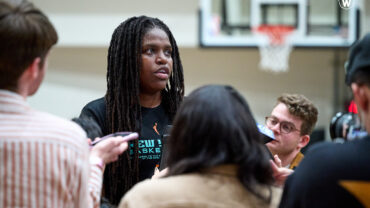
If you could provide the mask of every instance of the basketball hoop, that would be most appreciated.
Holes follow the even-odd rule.
[[[288,41],[286,41],[286,36],[292,33],[294,29],[294,27],[283,25],[261,25],[255,28],[254,32],[267,36],[269,41],[262,42],[258,45],[261,57],[260,64],[261,69],[264,70],[276,72],[285,72],[288,70],[289,66],[288,67],[289,56],[292,49],[292,44]]]

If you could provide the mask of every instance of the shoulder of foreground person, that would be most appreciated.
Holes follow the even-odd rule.
[[[87,117],[93,119],[100,127],[104,135],[108,134],[108,132],[106,128],[106,107],[105,98],[103,97],[98,99],[97,99],[90,102],[84,106],[80,113],[79,118],[82,118]]]
[[[302,162],[291,176],[288,177],[285,186],[280,207],[354,207],[355,200],[354,196],[343,187],[342,183],[346,181],[370,181],[370,166],[368,165],[370,161],[370,154],[368,154],[370,147],[370,137],[361,139],[342,144],[334,143],[325,143],[314,145],[308,152]]]
[[[370,137],[359,139],[359,140],[347,142],[342,144],[338,143],[325,142],[313,145],[305,155],[305,157],[295,171],[292,178],[297,178],[300,180],[307,180],[311,181],[316,180],[321,180],[325,181],[342,176],[351,176],[356,171],[360,172],[364,170],[364,166],[370,159],[368,152],[370,148]],[[306,186],[312,185],[311,183],[307,183]]]
[[[86,104],[81,111],[79,118],[80,117],[93,117],[96,121],[95,117],[104,115],[103,118],[105,118],[105,114],[106,106],[105,99],[103,96],[102,98],[96,99]]]
[[[325,142],[314,144],[308,151],[305,155],[304,162],[303,164],[310,163],[326,166],[326,164],[331,164],[332,167],[334,163],[339,165],[337,166],[343,166],[346,162],[348,166],[353,162],[350,160],[357,160],[358,157],[362,157],[368,155],[367,153],[370,146],[370,137],[365,137],[365,138],[347,142],[340,144],[342,143]]]
[[[72,138],[74,139],[79,138],[83,138],[83,140],[81,140],[84,144],[85,146],[86,140],[86,132],[78,125],[76,123],[61,117],[56,116],[45,112],[38,111],[34,111],[30,116],[34,118],[35,119],[33,123],[41,128],[43,128],[43,132],[48,133],[55,133],[67,138]]]
[[[186,174],[171,177],[151,180],[146,180],[136,185],[125,195],[120,204],[119,208],[146,207],[159,207],[163,208],[176,207],[217,207],[221,208],[232,207],[277,207],[280,199],[281,191],[280,189],[273,189],[273,199],[270,206],[258,199],[241,185],[238,179],[234,177],[215,175],[191,174]]]

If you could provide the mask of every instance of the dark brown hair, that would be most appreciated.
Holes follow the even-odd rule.
[[[33,62],[35,58],[40,57],[41,59],[41,67],[43,66],[45,57],[52,46],[57,42],[58,38],[57,34],[53,26],[45,15],[30,2],[23,0],[0,0],[0,89],[7,89],[13,91],[17,89],[17,81],[26,68]]]
[[[311,134],[316,123],[317,122],[318,112],[317,108],[315,107],[313,103],[304,96],[299,94],[284,94],[277,98],[277,104],[282,103],[286,105],[290,113],[291,114],[301,119],[302,121],[301,131],[301,135],[307,135]]]
[[[247,103],[241,95],[233,88],[229,86],[213,85],[209,85],[197,89],[190,94],[182,103],[176,115],[168,144],[169,154],[168,159],[169,175],[177,175],[197,172],[201,172],[205,169],[224,164],[233,164],[237,166],[237,176],[243,186],[258,197],[266,201],[271,201],[271,194],[262,193],[259,188],[262,186],[269,189],[273,182],[272,171],[269,161],[268,153],[263,143],[255,121]]]

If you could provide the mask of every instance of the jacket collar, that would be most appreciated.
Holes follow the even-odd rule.
[[[293,160],[289,166],[289,170],[290,169],[294,170],[299,164],[304,157],[304,155],[300,152],[298,152],[296,156]]]

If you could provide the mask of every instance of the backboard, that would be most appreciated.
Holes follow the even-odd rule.
[[[271,25],[285,25],[294,27],[294,31],[286,39],[295,47],[348,47],[357,39],[358,33],[358,19],[359,15],[358,4],[358,0],[200,0],[200,45],[204,47],[252,47],[260,45],[261,42],[266,41],[266,37],[254,32],[257,27],[264,24]]]

